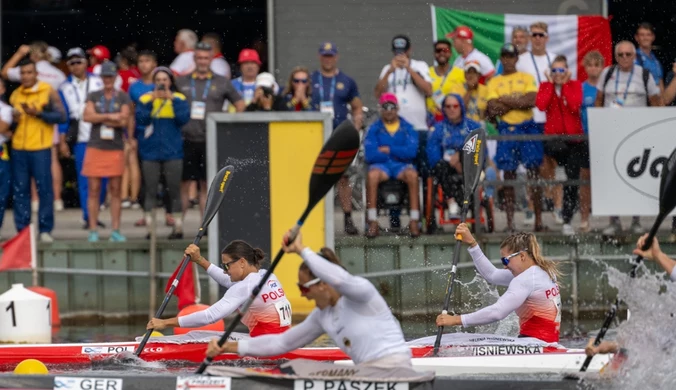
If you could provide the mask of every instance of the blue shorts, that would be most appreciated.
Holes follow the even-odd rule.
[[[498,169],[506,171],[516,171],[520,163],[527,169],[532,169],[540,167],[542,163],[544,154],[544,147],[542,141],[498,141],[495,162]],[[521,134],[543,134],[545,125],[536,123],[532,121],[528,121],[518,125],[510,125],[504,122],[499,122],[498,129],[500,135]]]
[[[392,162],[387,163],[378,163],[369,165],[369,170],[377,169],[387,174],[390,179],[396,179],[403,171],[407,169],[411,169],[416,170],[412,163]]]

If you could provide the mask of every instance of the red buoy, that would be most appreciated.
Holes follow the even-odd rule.
[[[174,335],[184,334],[190,331],[197,330],[210,330],[223,332],[225,329],[224,320],[219,320],[214,323],[200,327],[196,328],[190,328],[174,327]],[[179,312],[178,316],[180,317],[207,309],[210,306],[202,304],[194,304],[184,308]]]

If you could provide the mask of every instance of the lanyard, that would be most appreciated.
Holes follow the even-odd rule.
[[[398,68],[397,70],[396,68],[392,75],[393,79],[393,93],[396,94],[397,92],[397,80],[396,76]],[[408,80],[410,76],[406,70],[404,70],[405,74],[404,80],[403,81],[403,85],[404,91],[406,91]]]
[[[443,87],[446,81],[453,69],[453,67],[451,66],[449,66],[449,70],[446,73],[442,79],[440,86],[440,90],[443,90]],[[435,71],[436,73],[436,70]]]
[[[108,110],[105,110],[105,97],[103,94],[100,99],[101,109],[103,110],[102,113],[113,113],[114,111],[113,112],[115,101],[115,94],[110,101]]]
[[[336,80],[336,75],[334,75],[331,79],[330,91],[329,94],[330,94],[329,101],[333,102],[335,90]],[[324,96],[324,86],[323,79],[324,81],[324,77],[321,73],[319,74],[320,80],[320,101],[325,101]]]
[[[537,76],[538,80],[538,85],[542,84],[541,83],[541,79],[538,67],[533,54],[531,51],[530,53],[533,64],[535,68],[535,72]],[[551,67],[551,63],[548,52],[545,54],[548,62],[549,67]]]
[[[628,94],[628,91],[631,83],[634,71],[634,67],[632,67],[632,69],[629,75],[627,82],[626,88],[624,92],[623,99],[623,104],[625,102]],[[619,68],[618,66],[616,73],[615,90],[617,96],[619,93],[618,86],[619,88]]]
[[[78,105],[80,102],[79,90],[81,89],[74,84],[73,83],[73,87],[75,87],[75,95]],[[89,90],[89,76],[86,77],[85,88],[85,101]]]
[[[209,77],[206,84],[203,92],[202,101],[205,101],[206,99],[211,85],[212,79],[213,78]],[[196,97],[195,78],[191,78],[191,88],[192,100],[195,101]]]

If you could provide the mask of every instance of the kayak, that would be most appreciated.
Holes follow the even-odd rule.
[[[464,371],[491,366],[509,371],[511,369],[526,370],[530,367],[545,367],[547,363],[541,358],[551,356],[549,367],[560,366],[566,367],[574,365],[584,352],[583,350],[572,350],[564,347],[557,343],[547,343],[537,339],[500,336],[485,334],[456,333],[443,335],[439,357],[432,358],[434,337],[421,338],[408,342],[415,364],[423,368],[442,373],[453,372],[449,367],[463,367]],[[37,359],[48,365],[66,365],[74,367],[86,367],[100,361],[120,356],[130,356],[138,348],[141,336],[136,341],[126,342],[49,344],[0,345],[0,371],[11,371],[21,361],[27,359]],[[222,336],[220,332],[208,331],[191,331],[184,335],[153,337],[149,339],[140,356],[144,361],[183,362],[201,363],[204,359],[208,342],[213,338]],[[255,362],[303,359],[317,361],[351,363],[349,356],[336,347],[305,347],[277,356],[262,358],[243,358],[235,354],[220,354],[213,361],[242,360]],[[250,337],[246,334],[233,333],[230,340],[235,341]],[[526,357],[518,360],[512,360],[513,356]]]

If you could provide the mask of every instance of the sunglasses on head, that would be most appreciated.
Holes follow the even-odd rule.
[[[531,34],[532,37],[536,37],[543,38],[547,36],[547,33],[541,33],[535,32]]]
[[[450,52],[450,49],[445,47],[438,47],[440,48],[435,48],[435,52],[438,53],[446,53]]]
[[[308,79],[298,79],[294,78],[293,81],[295,83],[303,83],[303,84],[308,82]]]
[[[509,255],[505,257],[502,257],[501,260],[503,265],[506,266],[509,264],[511,258],[523,252],[527,252],[528,251],[524,249]]]
[[[555,74],[558,73],[562,74],[566,72],[566,69],[564,68],[553,68],[552,67],[551,72]]]
[[[635,53],[627,52],[621,52],[616,54],[618,55],[616,56],[623,58],[621,57],[626,57],[628,58],[633,56],[634,54]]]
[[[299,283],[297,283],[297,285],[300,291],[305,294],[309,292],[309,288],[314,285],[320,282],[321,280],[320,278],[316,278],[314,279],[309,281],[303,284]]]
[[[240,260],[238,258],[237,260],[233,260],[229,262],[225,263],[221,263],[221,268],[226,272],[230,271],[229,270],[229,266],[234,263]]]

